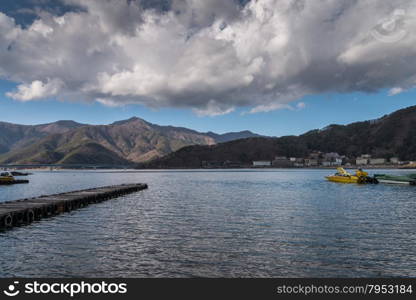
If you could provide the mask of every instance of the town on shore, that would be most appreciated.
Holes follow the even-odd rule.
[[[228,161],[202,161],[200,168],[212,168],[216,169],[227,168],[335,168],[339,167],[354,168],[391,168],[416,169],[416,161],[403,161],[396,157],[383,158],[377,157],[373,157],[369,154],[364,154],[353,158],[333,152],[326,153],[318,151],[314,151],[309,156],[304,158],[300,157],[277,156],[270,160],[256,160],[249,164],[238,162]],[[85,164],[73,165],[69,164],[67,165],[37,165],[19,166],[15,165],[5,166],[1,166],[0,170],[51,170],[49,171],[64,169],[141,169],[141,167],[135,166],[115,166],[95,164]]]
[[[219,168],[223,167],[230,168],[250,167],[255,168],[323,168],[344,167],[351,168],[356,167],[360,168],[364,167],[369,168],[397,168],[416,167],[416,162],[412,161],[403,161],[398,158],[400,157],[391,157],[387,158],[373,157],[369,154],[364,154],[357,157],[348,157],[335,152],[325,153],[318,151],[316,151],[311,153],[308,157],[295,157],[277,156],[269,160],[259,160],[253,161],[251,165],[244,165],[238,162],[224,161],[226,162],[214,162],[206,161],[202,162],[202,168]]]

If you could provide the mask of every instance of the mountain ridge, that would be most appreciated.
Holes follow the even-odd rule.
[[[107,125],[95,125],[83,124],[68,120],[63,120],[51,123],[36,125],[22,125],[4,122],[0,122],[0,163],[37,164],[66,164],[79,162],[84,163],[89,160],[94,163],[113,164],[130,164],[149,160],[160,157],[186,146],[196,144],[205,144],[209,145],[217,143],[224,135],[214,134],[217,139],[206,134],[188,128],[153,124],[138,117],[133,117],[128,119],[117,121]],[[97,149],[97,155],[103,159],[97,160],[91,157],[91,149]],[[238,138],[238,133],[233,133],[233,138]],[[248,133],[244,131],[244,138]]]
[[[248,130],[243,130],[245,131],[234,132],[230,132],[222,134],[218,134],[210,131],[205,133],[209,136],[213,138],[219,143],[228,142],[234,140],[247,138],[254,137],[261,137],[261,135],[257,134],[254,133]]]
[[[85,124],[78,123],[74,121],[68,121],[62,120],[56,122],[34,125],[23,125],[6,122],[0,122],[0,154],[6,153],[15,149],[25,147],[50,134],[67,132],[67,131],[84,126]]]
[[[268,137],[253,137],[245,139],[241,139],[209,146],[198,145],[185,147],[176,152],[171,153],[166,156],[138,166],[148,168],[197,168],[202,167],[206,164],[223,165],[230,162],[234,165],[251,165],[252,161],[259,160],[272,160],[277,156],[306,157],[314,151],[329,152],[335,152],[348,157],[356,157],[362,154],[370,154],[376,157],[388,158],[396,156],[403,160],[416,160],[416,105],[399,110],[375,120],[356,122],[345,125],[332,124],[322,129],[315,129],[298,136]]]
[[[256,160],[271,160],[276,156],[286,156],[307,157],[312,151],[335,152],[350,157],[354,157],[365,154],[386,158],[396,156],[403,160],[416,160],[416,105],[393,112],[378,119],[352,123],[345,125],[332,124],[320,129],[311,130],[298,136],[268,137],[260,136],[249,131],[233,132],[222,134],[210,132],[203,133],[187,128],[153,124],[137,117],[119,121],[106,125],[93,125],[83,124],[72,121],[62,121],[31,126],[0,122],[0,163],[8,163],[31,164],[35,163],[48,164],[58,163],[63,164],[90,163],[115,164],[135,164],[140,167],[171,168],[182,167],[197,168],[202,166],[204,162],[235,162],[247,165]]]

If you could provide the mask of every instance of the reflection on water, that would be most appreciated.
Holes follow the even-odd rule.
[[[416,276],[416,212],[416,187],[377,185],[344,185],[324,181],[323,176],[329,173],[325,170],[288,170],[236,171],[213,171],[75,172],[37,172],[30,177],[31,183],[26,185],[0,187],[0,201],[10,200],[92,187],[130,182],[145,182],[150,185],[148,190],[91,206],[26,226],[0,233],[0,276],[68,277],[73,276],[104,277],[331,277],[365,277]]]

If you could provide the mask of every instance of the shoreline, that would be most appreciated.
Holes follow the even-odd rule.
[[[39,171],[44,172],[76,171],[97,172],[103,171],[126,172],[126,173],[131,172],[131,173],[145,171],[161,171],[165,170],[169,171],[176,170],[201,170],[199,171],[208,170],[272,170],[336,170],[337,167],[319,167],[288,167],[284,168],[280,167],[221,167],[215,168],[179,167],[151,168],[130,168],[126,169],[112,168],[95,169],[89,168],[59,168],[51,170],[48,168],[36,168],[20,169],[18,170],[33,172]],[[405,168],[397,166],[370,166],[366,167],[358,166],[341,166],[345,169],[350,170],[355,170],[359,168],[366,170],[416,170],[416,168]]]

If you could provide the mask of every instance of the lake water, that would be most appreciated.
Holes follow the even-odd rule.
[[[0,186],[0,201],[4,201],[106,185],[140,182],[149,183],[148,190],[111,200],[0,233],[0,276],[71,277],[77,276],[94,277],[369,277],[416,276],[416,187],[380,185],[348,185],[328,182],[323,179],[331,170],[269,170],[156,171],[129,172],[71,171],[37,172],[30,177],[30,185]]]

